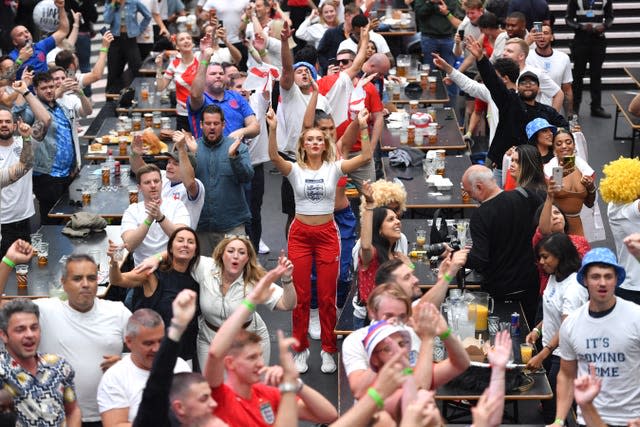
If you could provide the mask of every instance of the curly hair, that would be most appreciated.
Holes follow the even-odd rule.
[[[605,176],[600,182],[600,192],[604,201],[616,203],[630,203],[640,197],[640,159],[636,158],[628,158],[620,157],[619,159],[611,162],[604,166],[603,171]]]
[[[397,203],[399,206],[400,213],[406,211],[406,202],[407,194],[405,188],[400,184],[382,179],[371,183],[372,191],[372,195],[376,207],[385,206],[390,206]],[[364,197],[361,197],[362,202],[360,205],[360,216],[362,216],[365,205]]]
[[[335,143],[329,135],[316,127],[312,127],[304,130],[300,135],[298,140],[296,156],[297,162],[302,168],[307,168],[307,157],[304,145],[304,140],[308,132],[313,130],[321,132],[323,135],[325,149],[322,154],[322,161],[333,162],[336,160],[336,150]]]
[[[249,238],[245,236],[230,236],[224,238],[214,249],[212,256],[221,274],[224,268],[223,261],[223,255],[228,244],[235,240],[242,242],[245,245],[249,259],[244,268],[243,276],[245,291],[248,284],[255,285],[266,273],[263,267],[259,264],[256,252]]]

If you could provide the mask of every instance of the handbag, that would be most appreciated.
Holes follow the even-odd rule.
[[[442,243],[443,242],[448,242],[449,240],[448,236],[449,232],[448,228],[444,214],[441,209],[437,209],[434,214],[431,228],[430,233],[430,244]],[[441,219],[440,228],[437,227],[437,220],[439,216]]]
[[[467,370],[457,377],[450,381],[447,385],[461,391],[463,393],[482,393],[490,384],[491,368],[471,365]],[[524,371],[520,369],[507,369],[505,372],[505,390],[507,394],[527,391],[534,385],[534,378]]]

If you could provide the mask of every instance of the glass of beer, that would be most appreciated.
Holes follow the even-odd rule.
[[[429,90],[432,92],[436,92],[437,86],[437,77],[433,76],[429,76],[428,78]]]
[[[136,187],[133,187],[129,188],[129,204],[138,203],[138,190]]]
[[[420,84],[423,89],[425,89],[427,88],[429,83],[428,80],[429,76],[428,72],[421,72],[420,75]]]
[[[82,200],[83,206],[86,206],[90,204],[92,195],[91,194],[91,189],[87,187],[82,189]]]
[[[529,362],[532,357],[533,353],[533,346],[530,344],[526,343],[522,343],[521,345],[520,343],[520,350],[521,360],[523,364],[525,364]]]
[[[29,265],[25,264],[20,264],[15,266],[17,285],[18,289],[23,289],[27,288],[28,284],[28,277]]]
[[[124,136],[119,138],[119,155],[121,156],[125,156],[127,155],[128,145],[128,137]]]
[[[141,84],[140,95],[142,101],[144,102],[148,102],[149,98],[149,91],[150,87],[148,82],[147,84],[146,82]]]
[[[418,246],[422,248],[426,243],[427,239],[426,229],[419,227],[416,230],[416,242]]]
[[[103,164],[101,168],[102,186],[107,188],[110,184],[110,166],[107,164]]]
[[[151,113],[145,113],[143,117],[144,117],[144,128],[148,128],[153,127],[153,114]]]
[[[409,102],[410,110],[410,114],[414,114],[418,112],[418,106],[419,102],[416,100],[412,100]]]
[[[38,256],[38,265],[41,266],[46,266],[48,263],[48,259],[49,243],[47,242],[41,242],[39,247]]]

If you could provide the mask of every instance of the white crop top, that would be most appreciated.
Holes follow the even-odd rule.
[[[296,213],[306,215],[321,215],[333,213],[336,194],[336,186],[338,181],[343,174],[341,168],[342,160],[331,163],[324,161],[319,170],[314,170],[303,168],[297,163],[293,163],[293,166],[287,178],[292,186],[294,192],[296,208]]]

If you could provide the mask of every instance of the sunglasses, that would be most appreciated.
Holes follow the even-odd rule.
[[[354,61],[350,59],[339,59],[335,61],[341,65],[347,65]]]

